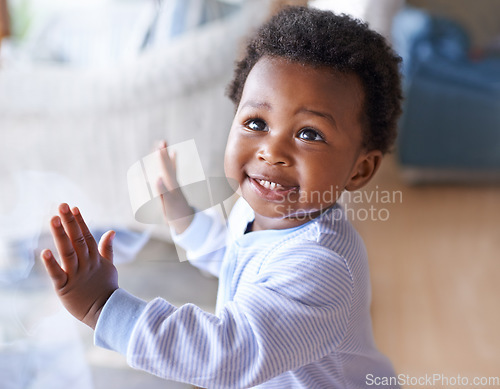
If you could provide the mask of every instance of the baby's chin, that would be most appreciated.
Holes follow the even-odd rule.
[[[271,210],[267,209],[259,212],[259,209],[254,209],[256,216],[256,220],[258,220],[260,225],[267,229],[284,229],[297,227],[317,218],[319,216],[327,209],[331,207],[331,205],[326,208],[318,208],[304,209],[290,210],[286,212],[282,209]]]

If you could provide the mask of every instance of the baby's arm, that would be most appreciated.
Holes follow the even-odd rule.
[[[164,215],[165,219],[175,232],[172,236],[174,242],[185,250],[188,258],[193,265],[218,277],[221,263],[225,251],[227,227],[225,222],[215,210],[211,209],[196,212],[189,204],[180,187],[176,175],[176,161],[175,154],[167,152],[167,145],[165,141],[160,141],[157,155],[160,160],[161,176],[157,183],[157,189],[161,194]]]
[[[344,338],[350,315],[351,279],[342,258],[327,253],[322,258],[304,259],[304,252],[308,251],[308,243],[301,244],[270,258],[272,263],[261,270],[261,274],[252,280],[242,280],[232,300],[226,303],[217,315],[211,314],[190,303],[177,307],[165,300],[158,298],[148,303],[139,300],[121,289],[112,295],[101,315],[95,335],[96,345],[117,351],[127,356],[127,361],[132,367],[141,369],[166,379],[190,383],[202,387],[236,388],[253,387],[286,371],[293,370],[319,360],[336,349]]]
[[[99,247],[90,232],[79,211],[76,207],[71,210],[67,204],[60,204],[59,209],[59,216],[53,217],[50,224],[52,234],[61,259],[62,268],[58,263],[50,250],[43,250],[42,258],[58,296],[65,308],[76,318],[94,329],[102,309],[107,300],[118,287],[118,278],[116,269],[113,263],[112,241],[114,237],[114,231],[107,232],[101,239]]]
[[[157,183],[159,192],[164,194],[161,195],[163,207],[163,212],[166,220],[178,235],[186,230],[193,220],[194,214],[193,208],[189,205],[178,183],[176,175],[176,163],[175,154],[168,154],[166,141],[162,140],[159,145],[159,149],[161,172],[161,177]]]

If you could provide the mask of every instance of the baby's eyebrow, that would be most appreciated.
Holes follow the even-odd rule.
[[[310,109],[306,108],[300,108],[302,109],[298,110],[299,113],[302,112],[308,113],[324,118],[328,120],[336,127],[336,122],[333,116],[330,114],[326,112],[323,112]]]
[[[265,109],[263,110],[272,111],[272,105],[269,103],[264,101],[250,100],[246,100],[239,108],[239,110],[246,108]],[[329,113],[303,107],[299,109],[296,113],[307,113],[315,115],[326,119],[330,121],[335,128],[337,126],[336,122],[333,116]]]
[[[252,108],[263,109],[270,111],[272,110],[271,104],[267,103],[269,102],[264,102],[252,100],[249,100],[245,102],[244,103],[240,108],[241,109],[248,107]]]

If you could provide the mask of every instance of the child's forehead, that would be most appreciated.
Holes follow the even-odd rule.
[[[355,71],[351,70],[341,70],[332,65],[322,64],[318,64],[311,62],[293,60],[285,57],[269,56],[262,56],[255,64],[249,73],[249,76],[257,73],[259,77],[268,77],[272,78],[282,73],[293,73],[297,75],[312,76],[318,79],[323,79],[327,82],[333,80],[344,83],[350,84],[354,87],[362,87],[361,79]]]
[[[296,61],[281,57],[262,56],[256,63],[248,75],[243,92],[244,96],[249,88],[256,89],[262,87],[271,89],[276,88],[289,88],[290,93],[298,96],[307,92],[315,93],[326,98],[332,98],[336,94],[349,92],[350,95],[358,101],[356,105],[359,109],[363,106],[364,95],[362,83],[360,78],[355,72],[343,72],[331,66],[306,63]]]

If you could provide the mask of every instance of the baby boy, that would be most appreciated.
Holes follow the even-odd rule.
[[[147,303],[118,287],[117,272],[112,262],[112,230],[102,238],[98,248],[78,209],[62,204],[50,224],[62,265],[58,264],[50,250],[44,250],[42,257],[60,299],[70,314],[95,329],[95,344],[123,353],[130,365],[167,379],[180,381],[207,388],[369,388],[367,377],[395,377],[391,364],[375,347],[371,328],[369,271],[366,252],[361,238],[343,215],[343,208],[336,202],[342,192],[360,189],[373,177],[394,140],[401,102],[399,60],[381,36],[349,17],[302,7],[291,7],[281,12],[260,28],[248,44],[245,56],[238,64],[227,93],[237,107],[226,148],[225,169],[227,177],[238,182],[241,197],[234,206],[226,226],[212,211],[194,212],[177,187],[173,160],[162,143],[163,175],[161,182],[165,217],[171,225],[176,243],[184,247],[193,264],[219,277],[216,313],[212,315],[189,303],[177,308],[161,297]]]

